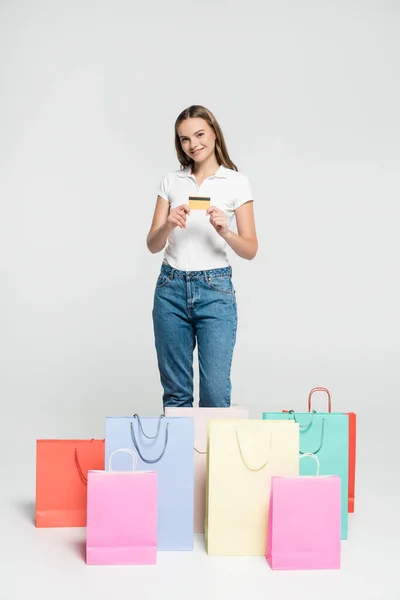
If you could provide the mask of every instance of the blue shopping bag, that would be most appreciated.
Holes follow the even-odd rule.
[[[120,448],[130,448],[138,455],[137,470],[153,470],[157,471],[158,487],[157,535],[159,550],[193,550],[194,532],[194,420],[189,417],[141,417],[135,415],[131,417],[106,417],[105,430],[105,464],[108,465],[110,454]],[[113,471],[131,470],[127,457],[121,452],[113,457]]]
[[[341,480],[341,539],[347,539],[348,527],[348,473],[349,451],[349,431],[348,416],[344,413],[322,413],[314,411],[307,413],[296,412],[292,410],[287,412],[263,412],[263,419],[272,420],[292,419],[299,424],[300,438],[300,454],[311,453],[318,456],[321,475],[338,475]],[[300,461],[300,475],[305,476],[314,475],[312,461]]]

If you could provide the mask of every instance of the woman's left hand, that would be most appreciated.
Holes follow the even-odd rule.
[[[210,215],[210,222],[221,237],[225,237],[228,232],[227,219],[225,213],[221,210],[214,206],[210,206],[206,211],[206,215]]]

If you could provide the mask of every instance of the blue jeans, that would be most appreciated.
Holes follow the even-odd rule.
[[[186,407],[193,407],[193,354],[197,341],[200,377],[199,382],[200,399],[199,407],[229,407],[231,398],[231,382],[230,375],[233,352],[236,340],[237,322],[237,309],[234,289],[231,280],[232,272],[231,267],[191,272],[176,270],[163,263],[154,294],[153,320],[156,350],[161,383],[164,389],[163,406]]]

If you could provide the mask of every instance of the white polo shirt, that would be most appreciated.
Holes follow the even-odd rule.
[[[190,167],[167,173],[158,186],[158,195],[169,202],[170,210],[183,204],[189,205],[189,196],[210,197],[210,206],[214,205],[224,211],[227,217],[228,229],[233,219],[236,209],[246,202],[253,200],[250,184],[248,179],[244,174],[220,165],[215,174],[207,178],[198,186]],[[226,250],[227,245],[223,238],[217,233],[209,221],[210,217],[205,215],[205,210],[191,210],[190,215],[187,215],[186,228],[176,227],[169,236],[164,253],[164,261],[173,268],[185,271],[200,271],[230,266]]]

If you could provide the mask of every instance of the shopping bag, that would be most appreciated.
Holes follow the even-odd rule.
[[[131,449],[121,448],[114,451],[110,456],[107,470],[89,470],[88,475],[87,502],[86,559],[87,565],[145,565],[156,564],[157,542],[157,473],[153,471],[136,471],[137,456]],[[133,458],[133,469],[129,471],[119,472],[112,471],[112,459],[119,452],[126,453]]]
[[[355,491],[356,454],[356,413],[352,412],[346,412],[349,420],[349,452],[348,475],[348,513],[354,513]],[[328,412],[331,413],[332,405],[331,396],[327,388],[321,387],[316,387],[311,390],[308,397],[308,412],[311,413],[312,395],[317,391],[322,391],[326,393],[328,398]]]
[[[285,418],[297,422],[300,428],[300,454],[309,453],[317,455],[320,463],[321,475],[338,475],[341,479],[341,495],[342,499],[341,512],[341,531],[342,539],[347,539],[348,525],[348,457],[349,453],[348,444],[349,437],[348,416],[343,413],[317,413],[313,411],[309,413],[301,413],[291,410],[287,412],[269,412],[263,413],[263,418],[268,420]],[[300,475],[312,475],[312,466],[309,462],[303,461],[300,466]]]
[[[194,420],[194,533],[204,533],[205,504],[206,482],[206,467],[207,441],[208,421],[215,419],[248,419],[249,414],[247,408],[233,405],[225,408],[187,407],[165,407],[165,416],[172,416],[192,417]]]
[[[270,482],[273,475],[297,476],[299,469],[299,427],[294,421],[232,420],[209,421],[205,530],[206,551],[210,555],[254,555],[265,556],[269,503]]]
[[[158,550],[192,550],[194,541],[194,461],[193,457],[194,431],[193,419],[181,417],[141,417],[135,415],[131,417],[107,417],[105,427],[105,458],[107,466],[111,453],[121,447],[130,448],[138,454],[137,470],[142,471],[151,468],[157,472],[158,503],[157,532]],[[127,457],[120,453],[113,462],[113,470],[119,471],[128,469]]]
[[[86,527],[87,489],[87,473],[89,469],[104,469],[104,440],[71,440],[39,439],[36,443],[36,527]]]
[[[299,458],[312,457],[317,463],[317,475],[308,477],[272,477],[271,485],[269,518],[266,559],[272,569],[340,569],[341,541],[341,481],[339,476],[319,476],[319,458],[308,452]]]
[[[352,412],[345,412],[348,416],[349,425],[349,444],[348,467],[348,513],[354,513],[355,495],[355,483],[356,461],[356,413]],[[331,413],[332,409],[331,395],[327,388],[323,387],[316,387],[311,390],[308,397],[308,412],[312,413],[312,396],[315,392],[320,391],[327,393],[328,407],[328,412]],[[287,409],[282,412],[289,412]]]

